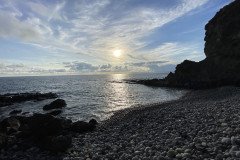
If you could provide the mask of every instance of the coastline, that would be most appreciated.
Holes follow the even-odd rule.
[[[240,129],[239,125],[240,119],[240,87],[222,87],[213,89],[193,91],[188,93],[180,99],[153,105],[143,106],[139,108],[127,109],[118,112],[108,120],[104,121],[95,132],[91,132],[75,137],[73,141],[73,153],[65,155],[65,159],[77,158],[88,159],[100,159],[104,158],[113,159],[170,159],[174,158],[181,159],[202,159],[206,158],[221,159],[226,158],[235,159],[240,157],[240,136],[239,138]]]
[[[222,159],[226,158],[231,159],[236,159],[240,158],[240,125],[240,88],[231,86],[212,89],[191,91],[181,98],[176,100],[155,104],[126,109],[115,113],[109,120],[104,121],[92,132],[88,132],[81,134],[73,134],[72,147],[68,151],[63,153],[53,154],[47,151],[42,151],[35,147],[25,150],[21,150],[21,143],[16,144],[6,149],[1,150],[0,159],[22,159],[26,158],[33,159],[83,159],[94,160],[107,158],[108,159],[155,159],[171,159],[175,158],[180,159]]]

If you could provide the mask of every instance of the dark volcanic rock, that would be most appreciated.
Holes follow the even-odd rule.
[[[34,135],[43,136],[55,135],[61,132],[64,127],[65,124],[64,119],[57,118],[53,116],[44,114],[34,114],[33,116],[29,118],[28,125],[30,129],[34,134]]]
[[[95,124],[91,123],[89,123],[82,121],[78,121],[73,123],[72,122],[71,129],[71,130],[75,132],[82,133],[87,131],[91,131],[95,128]]]
[[[14,104],[15,103],[16,103],[32,100],[36,100],[38,101],[48,99],[56,98],[58,97],[57,94],[53,93],[49,92],[51,93],[43,93],[45,94],[39,93],[24,93],[12,94],[8,94],[0,95],[0,107],[1,107]]]
[[[66,104],[65,100],[61,99],[58,99],[54,101],[49,104],[44,106],[43,109],[44,110],[48,110],[61,108],[66,106]]]
[[[206,41],[204,50],[206,55],[205,59],[199,62],[195,62],[186,60],[180,64],[176,67],[175,73],[170,73],[166,78],[159,80],[147,80],[135,81],[135,83],[139,83],[147,85],[158,86],[174,87],[193,88],[197,89],[201,88],[205,88],[216,87],[224,85],[236,85],[240,84],[240,15],[240,0],[235,0],[235,1],[221,9],[209,22],[205,27],[206,31],[205,41]]]
[[[54,111],[47,113],[47,114],[55,116],[60,114],[61,112],[62,114],[62,110],[54,110]]]
[[[1,133],[0,131],[0,149],[4,147],[5,147],[7,140],[6,134],[5,133]]]
[[[99,123],[94,119],[91,119],[89,122],[89,124],[93,124],[91,125],[95,126]]]
[[[4,131],[8,133],[6,134],[10,134],[14,132],[17,132],[20,126],[20,121],[17,119],[13,117],[11,117],[4,119],[0,124],[1,132]]]

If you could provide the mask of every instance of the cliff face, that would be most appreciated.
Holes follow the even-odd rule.
[[[239,0],[235,0],[234,2],[226,6],[219,11],[209,22],[205,27],[206,32],[205,37],[205,41],[206,41],[204,50],[207,57],[208,58],[216,58],[220,57],[225,58],[227,57],[232,58],[240,58],[240,2]]]
[[[225,85],[238,84],[240,81],[240,0],[235,0],[235,1],[221,9],[208,23],[205,27],[206,32],[205,37],[205,49],[206,59],[202,61],[198,62],[194,62],[185,60],[182,64],[177,65],[175,73],[171,73],[164,79],[166,85],[176,87],[199,88],[205,88],[218,86]]]
[[[240,84],[240,0],[235,0],[235,1],[221,9],[208,23],[205,27],[206,31],[205,40],[205,50],[206,57],[203,61],[197,62],[190,61],[186,60],[180,64],[176,68],[175,73],[170,73],[166,78],[161,80],[143,81],[139,82],[148,85],[162,86],[173,87],[196,88],[204,88],[215,87],[225,85],[229,85]]]

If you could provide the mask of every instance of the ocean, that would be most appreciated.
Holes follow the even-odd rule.
[[[125,80],[134,80],[158,78],[162,78],[167,75],[165,74],[148,73],[146,74],[141,73],[137,74],[117,74],[95,75],[81,75],[59,76],[43,76],[21,77],[4,77],[0,78],[0,94],[13,93],[33,93],[38,92],[45,93],[50,92],[57,93],[59,97],[65,100],[67,104],[60,116],[67,117],[74,121],[81,120],[87,121],[93,118],[99,121],[103,121],[113,115],[115,112],[126,108],[155,103],[178,99],[187,92],[187,90],[144,86],[140,84],[130,84],[125,82]],[[21,109],[25,112],[29,112],[28,115],[35,113],[47,113],[41,108],[45,105],[53,101],[52,99],[41,101],[29,101],[0,108],[0,119],[9,116],[9,112],[15,109]]]

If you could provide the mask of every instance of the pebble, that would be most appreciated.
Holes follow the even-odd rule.
[[[236,154],[235,154],[237,158],[240,158],[240,151],[236,151]]]
[[[168,157],[173,158],[178,154],[173,150],[170,149],[167,154]]]
[[[222,138],[221,142],[224,144],[231,144],[231,139],[229,138]]]

